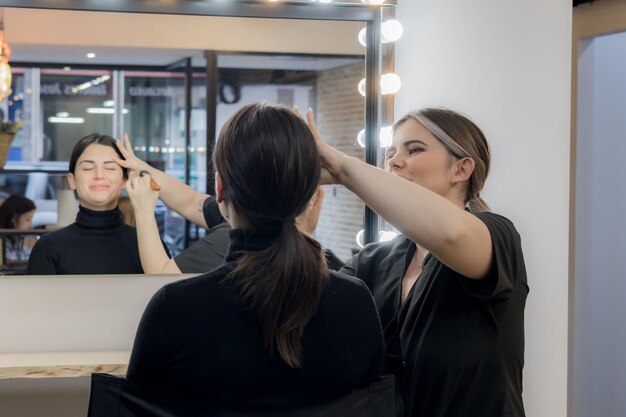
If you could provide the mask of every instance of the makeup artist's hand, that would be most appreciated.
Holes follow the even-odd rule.
[[[151,181],[156,182],[147,171],[140,171],[140,175],[134,171],[129,172],[129,177],[125,185],[125,187],[130,198],[136,216],[141,215],[152,215],[153,217],[157,201],[159,197],[159,192],[152,188]]]
[[[341,184],[341,175],[342,163],[348,156],[340,151],[327,144],[322,137],[317,128],[312,109],[310,107],[306,113],[306,121],[315,139],[316,145],[319,153],[322,170],[320,180],[320,184]]]
[[[140,159],[134,154],[129,137],[126,133],[124,136],[124,145],[118,140],[116,141],[116,145],[118,149],[124,157],[126,159],[121,159],[113,156],[114,161],[124,168],[126,168],[130,171],[134,171],[137,175],[143,170],[149,172],[151,167],[145,162]]]

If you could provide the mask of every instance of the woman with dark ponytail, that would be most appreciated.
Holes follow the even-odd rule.
[[[214,152],[214,165],[216,173],[216,197],[222,214],[231,225],[231,246],[225,263],[212,272],[165,286],[151,300],[140,322],[127,375],[129,380],[168,395],[184,395],[189,401],[219,408],[284,407],[322,403],[348,395],[354,388],[366,386],[378,379],[381,370],[383,353],[382,333],[372,296],[360,280],[328,270],[320,243],[297,229],[295,219],[306,208],[318,185],[320,165],[314,138],[305,122],[289,109],[265,104],[251,104],[240,109],[221,130]],[[131,174],[129,185],[134,205],[155,204],[159,194],[150,188],[150,175]]]

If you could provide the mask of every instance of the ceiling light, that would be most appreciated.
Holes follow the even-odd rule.
[[[48,117],[48,122],[51,123],[57,123],[76,124],[80,124],[84,123],[84,118],[78,117],[58,117],[50,116],[52,117]]]
[[[103,102],[103,106],[106,107],[114,107],[115,103],[114,100],[106,100]]]
[[[91,52],[89,53],[87,53],[86,56],[88,59],[94,59],[96,56],[96,54]]]
[[[64,118],[69,117],[69,112],[58,112],[56,115],[56,117]]]
[[[91,108],[87,108],[86,112],[92,114],[112,114],[116,113],[114,108],[96,107],[89,107]],[[124,114],[128,114],[129,110],[127,109],[123,109],[122,112]]]

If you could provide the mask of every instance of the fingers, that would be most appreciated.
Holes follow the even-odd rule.
[[[128,149],[132,154],[132,149],[129,137],[127,133],[125,133],[124,136],[124,144],[127,150]]]
[[[148,174],[143,173],[143,175],[137,174],[132,170],[129,174],[128,180],[126,182],[126,187],[130,194],[132,189],[136,192],[142,192],[149,189],[156,192],[160,191],[161,187],[159,183]]]
[[[313,110],[309,107],[306,113],[306,120],[309,127],[312,133],[316,140],[317,141],[322,141],[323,143],[323,140],[317,128],[317,127],[313,113]]]

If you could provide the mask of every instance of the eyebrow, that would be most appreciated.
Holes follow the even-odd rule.
[[[79,165],[85,163],[95,164],[95,161],[91,160],[83,160],[78,163]],[[107,161],[104,161],[104,164],[118,164],[115,161],[111,160]]]
[[[413,144],[420,144],[426,147],[428,146],[426,143],[418,139],[411,139],[413,140],[408,140],[404,142],[401,146],[407,147]],[[395,146],[391,146],[387,148],[387,151],[391,150],[395,150],[396,148]]]

